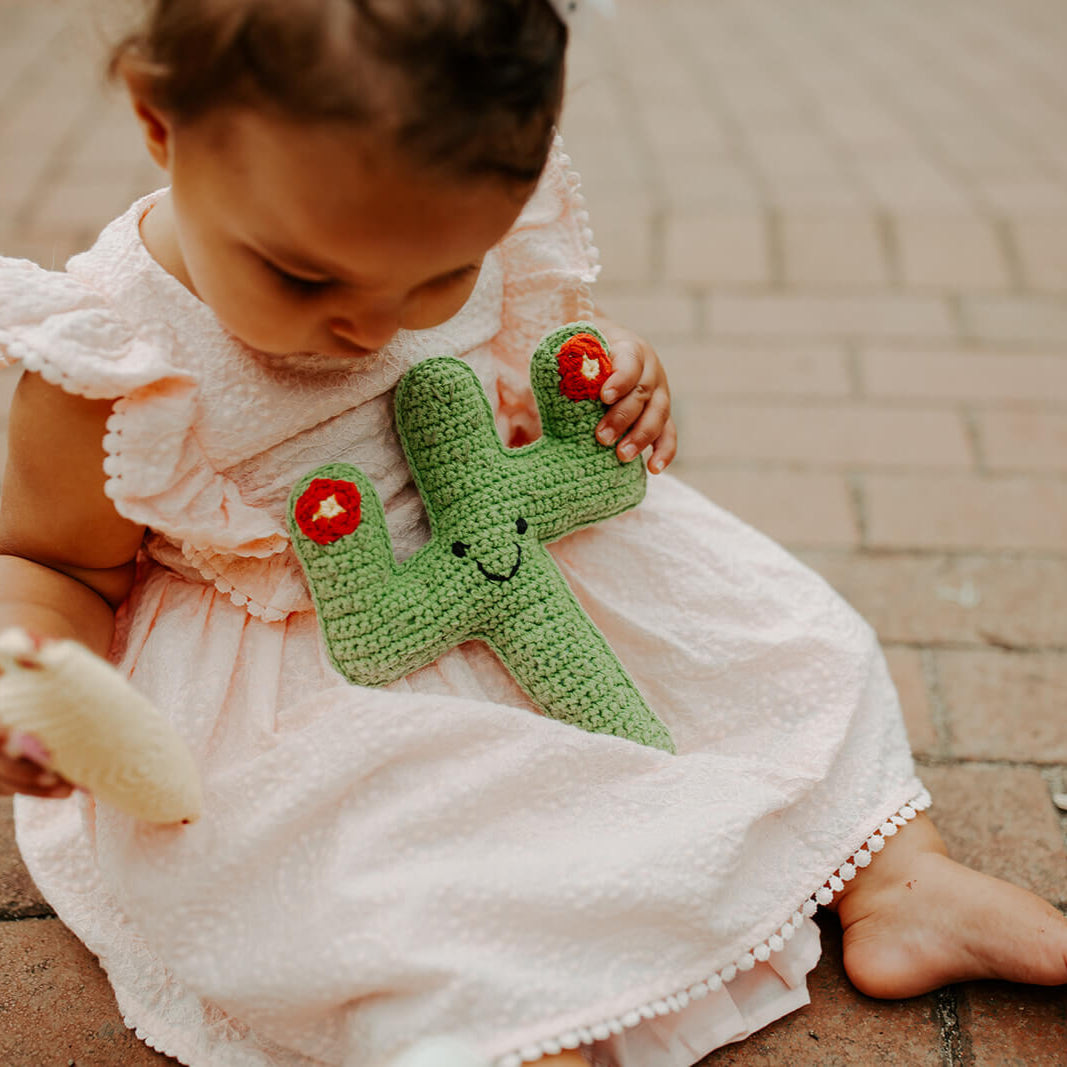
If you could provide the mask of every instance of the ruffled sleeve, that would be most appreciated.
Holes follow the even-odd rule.
[[[504,440],[517,445],[540,435],[539,422],[529,384],[528,369],[533,350],[547,331],[566,322],[591,317],[594,308],[591,287],[599,272],[599,259],[578,177],[558,135],[536,191],[499,247],[504,286],[502,328],[493,341],[499,399],[499,429]]]
[[[193,368],[184,366],[172,327],[160,317],[124,315],[107,296],[79,274],[45,271],[30,261],[0,259],[0,365],[19,365],[71,393],[91,398],[115,398],[104,441],[105,491],[120,514],[179,544],[209,542],[213,549],[262,558],[284,550],[288,542],[282,523],[244,501],[237,486],[207,460],[195,431],[202,399]]]
[[[47,271],[28,260],[0,258],[0,367],[18,364],[71,393],[97,399],[126,396],[149,386],[188,389],[192,380],[167,359],[174,345],[168,329],[160,323],[130,323],[112,309],[104,296],[84,281],[66,273]]]

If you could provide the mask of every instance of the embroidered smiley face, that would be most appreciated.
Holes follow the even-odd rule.
[[[522,545],[518,542],[512,542],[515,552],[515,561],[506,575],[488,569],[481,560],[469,555],[472,545],[466,542],[456,541],[452,545],[452,554],[460,559],[469,558],[475,563],[480,574],[489,581],[496,582],[507,582],[514,578],[519,571],[522,561]],[[521,537],[528,530],[528,524],[524,518],[520,516],[516,521],[515,525],[516,533]]]

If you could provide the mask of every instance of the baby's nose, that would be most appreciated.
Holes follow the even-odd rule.
[[[394,337],[399,328],[399,311],[384,307],[362,310],[357,316],[332,318],[329,323],[330,330],[336,336],[367,349],[374,350],[381,348]]]

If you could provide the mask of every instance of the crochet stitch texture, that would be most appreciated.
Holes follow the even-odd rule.
[[[453,357],[427,359],[413,367],[399,382],[395,396],[396,427],[429,519],[432,540],[403,563],[396,563],[379,496],[365,473],[350,464],[330,463],[304,475],[291,492],[288,516],[292,542],[306,573],[332,663],[352,683],[371,686],[385,685],[429,663],[462,642],[476,638],[490,646],[526,692],[548,715],[586,730],[615,735],[671,752],[675,749],[667,729],[649,707],[600,632],[582,610],[544,544],[635,506],[645,495],[645,470],[640,458],[621,464],[613,448],[598,443],[593,433],[605,409],[597,394],[612,369],[606,340],[592,324],[577,321],[552,332],[539,345],[531,362],[531,381],[541,417],[543,437],[521,448],[505,448],[496,432],[491,407],[474,371]]]

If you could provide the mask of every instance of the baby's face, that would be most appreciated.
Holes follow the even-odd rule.
[[[474,289],[485,253],[511,228],[532,188],[515,188],[495,179],[443,180],[386,151],[372,135],[337,124],[300,124],[251,112],[227,112],[171,132],[168,163],[172,184],[170,211],[163,213],[171,230],[173,255],[163,264],[214,311],[223,325],[249,346],[275,355],[308,352],[358,357],[381,348],[399,329],[420,330],[445,322],[461,308]]]

